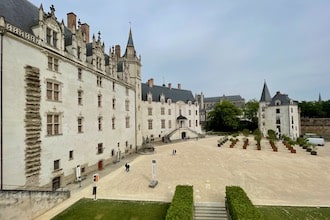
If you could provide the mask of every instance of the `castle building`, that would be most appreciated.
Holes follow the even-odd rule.
[[[55,190],[81,178],[83,176],[101,169],[108,164],[121,160],[124,156],[136,152],[147,138],[166,138],[171,139],[191,137],[198,132],[198,107],[189,91],[155,86],[141,83],[141,56],[137,55],[134,45],[132,31],[129,29],[127,45],[123,54],[119,45],[112,46],[107,53],[100,33],[90,36],[88,24],[80,21],[73,12],[67,13],[67,25],[57,20],[54,6],[50,7],[50,11],[46,12],[41,4],[39,8],[25,0],[5,0],[0,2],[0,41],[1,55],[0,59],[1,83],[1,146],[0,180],[1,189],[32,189]]]
[[[263,88],[261,96],[259,103],[258,117],[259,129],[266,138],[268,130],[272,130],[276,132],[279,137],[286,135],[294,140],[300,136],[300,115],[297,102],[296,102],[289,98],[287,94],[283,94],[278,91],[272,98],[265,81]]]
[[[204,97],[204,94],[202,93],[200,94],[195,95],[197,101],[198,101],[200,108],[200,121],[201,125],[205,125],[207,120],[207,116],[210,111],[212,111],[217,103],[221,103],[222,101],[226,100],[230,102],[236,106],[236,107],[241,109],[244,108],[245,104],[245,99],[243,98],[239,95],[232,95],[228,96],[226,95],[214,97]]]

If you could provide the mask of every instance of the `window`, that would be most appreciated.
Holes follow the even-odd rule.
[[[189,127],[191,127],[191,120],[189,120]]]
[[[161,128],[164,129],[165,129],[165,120],[163,118],[161,121]]]
[[[276,113],[280,113],[280,109],[276,109]]]
[[[195,115],[198,115],[198,110],[196,110],[195,113]]]
[[[195,126],[198,127],[198,120],[196,120]]]
[[[82,117],[78,117],[77,122],[78,133],[83,133],[83,118]]]
[[[82,105],[82,97],[83,91],[82,90],[78,90],[78,105]]]
[[[126,128],[129,128],[130,126],[130,122],[129,124],[130,120],[130,118],[128,115],[125,119],[126,124]]]
[[[129,94],[129,89],[130,88],[126,87],[126,96],[130,95]]]
[[[69,160],[73,160],[73,150],[70,150],[69,153]]]
[[[150,118],[148,121],[148,129],[151,130],[152,130],[152,120]]]
[[[54,160],[54,164],[53,162],[54,167],[54,171],[61,169],[60,168],[60,160],[58,159],[59,160]]]
[[[47,28],[46,31],[46,40],[47,44],[51,44],[51,37],[52,37],[51,33],[51,29],[49,28]]]
[[[60,133],[61,126],[60,121],[60,114],[56,113],[48,113],[47,116],[47,135],[50,136],[59,135]]]
[[[81,57],[81,48],[79,45],[77,48],[77,58],[80,59]]]
[[[116,99],[114,97],[112,100],[112,108],[115,109],[115,103]]]
[[[112,90],[115,91],[115,82],[113,82],[112,85]]]
[[[191,115],[191,110],[190,111],[189,109],[188,114]]]
[[[57,47],[57,43],[58,39],[57,36],[57,32],[52,30],[52,29],[47,27],[46,30],[46,40],[47,44],[51,45],[55,47]]]
[[[104,117],[100,116],[98,118],[98,130],[101,131],[102,129],[102,122],[103,118]]]
[[[78,68],[78,80],[82,80],[82,69],[80,68]]]
[[[152,115],[152,108],[148,108],[148,115]]]
[[[182,115],[182,111],[183,110],[179,109],[179,115]]]
[[[152,94],[150,92],[147,96],[148,103],[151,104],[152,100]]]
[[[97,69],[101,69],[102,65],[102,59],[100,57],[96,57],[96,65]]]
[[[58,72],[59,68],[58,69],[59,65],[59,61],[58,59],[51,56],[48,56],[48,69]]]
[[[129,100],[125,100],[125,110],[128,111],[129,111]]]
[[[280,118],[278,116],[276,119],[276,124],[281,124]]]
[[[97,154],[102,154],[103,152],[103,143],[98,143],[97,150]]]
[[[171,120],[169,120],[168,123],[168,128],[171,129]]]
[[[57,39],[58,41],[57,36],[57,32],[53,31],[53,46],[56,47],[57,47]]]
[[[115,118],[113,116],[112,121],[112,129],[115,129]]]
[[[165,108],[163,107],[161,107],[161,115],[165,115]]]
[[[102,87],[102,77],[101,76],[97,76],[97,86]]]
[[[102,107],[102,95],[98,95],[98,107]]]
[[[168,109],[168,115],[171,115],[171,109]]]
[[[115,152],[113,148],[111,151],[111,156],[113,157],[115,154]]]
[[[47,81],[47,100],[50,101],[59,101],[60,95],[60,83],[57,82]]]

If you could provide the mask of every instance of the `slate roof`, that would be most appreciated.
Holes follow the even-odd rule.
[[[141,83],[142,91],[142,99],[143,101],[147,101],[147,95],[150,91],[154,102],[158,102],[160,101],[160,97],[163,93],[165,97],[165,100],[171,99],[173,103],[174,102],[181,101],[186,102],[190,101],[194,102],[195,100],[193,95],[191,91],[189,90],[184,90],[180,89],[172,88],[171,89],[165,86],[160,86],[154,85],[151,87],[146,83]]]
[[[264,82],[264,84],[261,97],[260,100],[260,102],[271,102],[272,98],[271,99],[270,93],[267,86],[266,82]]]
[[[289,105],[296,104],[293,100],[289,98],[287,94],[282,94],[279,92],[278,91],[274,97],[273,97],[269,106],[276,106],[276,101],[280,101],[280,105]]]
[[[230,95],[232,96],[227,96],[211,97],[206,97],[204,98],[204,102],[219,102],[223,100],[227,100],[233,102],[237,101],[241,101],[244,99],[239,95]]]
[[[7,22],[13,25],[30,34],[33,34],[31,27],[37,25],[39,21],[39,8],[38,8],[27,0],[1,0],[0,3],[0,16],[6,17],[5,18],[6,22]]]

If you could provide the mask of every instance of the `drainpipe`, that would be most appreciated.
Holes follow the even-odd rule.
[[[0,173],[1,173],[0,178],[0,190],[3,190],[3,37],[5,29],[5,22],[3,17],[0,17],[0,89],[1,87],[0,96],[1,107],[0,112],[0,164],[1,168]]]

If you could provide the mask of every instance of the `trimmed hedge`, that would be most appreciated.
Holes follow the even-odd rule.
[[[237,186],[226,186],[226,195],[227,203],[230,215],[232,220],[261,220],[262,216],[258,209],[254,206],[243,189],[241,187]]]
[[[193,186],[183,185],[177,185],[176,188],[174,196],[172,200],[172,202],[167,212],[166,219],[167,220],[193,220]]]

